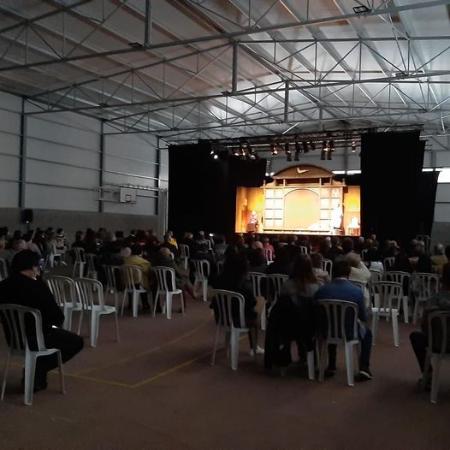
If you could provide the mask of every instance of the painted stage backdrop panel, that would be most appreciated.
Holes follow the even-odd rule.
[[[313,234],[349,235],[360,235],[360,186],[346,186],[345,180],[341,181],[334,180],[332,172],[316,166],[308,165],[299,165],[281,171],[274,176],[272,182],[266,182],[260,187],[238,187],[236,197],[236,215],[235,228],[236,232],[294,233]]]

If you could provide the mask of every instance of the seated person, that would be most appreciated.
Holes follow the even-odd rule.
[[[312,253],[311,256],[311,261],[313,269],[314,274],[319,282],[323,284],[330,281],[330,276],[328,272],[322,269],[322,265],[323,259],[322,255],[319,253]]]
[[[245,300],[245,309],[244,311],[246,324],[249,329],[249,339],[251,351],[252,352],[254,342],[257,343],[257,329],[258,325],[257,314],[255,310],[256,300],[253,294],[251,284],[248,278],[248,261],[243,253],[229,253],[224,264],[223,271],[215,281],[213,287],[216,289],[224,289],[242,294]],[[211,306],[214,311],[217,318],[217,308],[214,299]],[[264,353],[262,348],[257,347],[257,353]]]
[[[131,254],[124,257],[124,266],[135,266],[139,267],[142,271],[142,285],[147,292],[150,286],[150,274],[151,266],[150,262],[142,257],[142,247],[136,244],[131,247]],[[142,301],[143,309],[148,311],[150,308],[146,294],[141,296]],[[136,282],[139,280],[135,280],[135,284]]]
[[[358,308],[358,333],[361,344],[360,365],[360,371],[356,379],[358,381],[363,381],[372,379],[372,374],[370,370],[370,358],[372,343],[372,335],[371,330],[366,326],[367,318],[367,313],[362,290],[352,284],[349,280],[351,269],[349,262],[346,260],[339,260],[334,263],[333,272],[334,277],[332,282],[325,284],[316,292],[315,296],[316,300],[329,299],[348,301],[356,304]],[[333,343],[328,346],[329,361],[328,367],[325,373],[326,376],[333,376],[336,370],[336,359],[337,347]]]
[[[437,274],[441,275],[443,270],[443,266],[448,263],[448,260],[446,255],[445,257],[444,246],[440,243],[439,243],[435,245],[434,250],[434,254],[431,258],[432,265],[434,272],[439,273]]]
[[[0,303],[11,303],[37,309],[41,312],[43,337],[47,348],[60,348],[63,362],[68,361],[83,349],[83,339],[76,334],[60,328],[64,321],[64,316],[49,289],[41,279],[39,266],[40,256],[35,252],[28,250],[23,250],[14,256],[11,266],[11,275],[7,279],[0,283]],[[57,355],[52,355],[39,357],[36,362],[35,381],[34,388],[35,392],[47,388],[47,373],[58,366]],[[36,349],[34,325],[26,323],[27,335],[31,349]]]
[[[364,285],[364,299],[366,306],[370,306],[370,294],[368,290],[367,285],[371,278],[371,274],[369,270],[366,266],[361,260],[360,256],[355,253],[350,252],[346,256],[346,258],[349,263],[351,267],[349,278],[350,281],[354,281],[360,283]]]
[[[448,263],[443,266],[442,277],[442,283],[440,291],[432,297],[429,300],[423,314],[420,331],[415,331],[410,334],[410,341],[418,362],[422,375],[427,375],[427,378],[430,379],[429,374],[423,374],[424,370],[426,354],[428,343],[428,316],[431,312],[442,311],[450,311],[450,264]],[[420,381],[422,383],[424,379],[423,377]]]
[[[267,267],[266,260],[262,248],[255,248],[248,251],[249,270],[251,272],[255,272],[264,273]]]

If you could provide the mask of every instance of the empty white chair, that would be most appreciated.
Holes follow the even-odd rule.
[[[3,376],[1,398],[3,401],[5,392],[9,367],[11,356],[24,356],[25,360],[24,383],[24,405],[32,405],[34,388],[34,383],[36,363],[38,357],[56,354],[58,359],[60,380],[61,392],[65,394],[64,378],[61,353],[59,349],[53,348],[46,348],[42,330],[42,320],[40,311],[35,309],[13,304],[4,304],[0,306],[0,316],[5,332],[5,336],[9,336],[8,345],[8,351]],[[25,323],[25,318],[33,320],[35,329],[35,341],[37,346],[37,350],[30,350],[27,337]]]
[[[384,317],[388,320],[392,320],[393,338],[395,347],[399,347],[399,340],[398,317],[400,306],[403,299],[403,295],[402,284],[390,281],[382,281],[380,282],[374,283],[373,287],[375,294],[375,304],[372,308],[372,323],[373,345],[375,345],[379,319],[380,317]]]
[[[211,361],[211,365],[215,365],[215,360],[219,338],[222,330],[225,334],[225,345],[227,350],[230,349],[230,358],[232,370],[237,370],[238,366],[239,352],[239,339],[242,334],[249,332],[245,320],[245,300],[242,294],[225,290],[215,290],[213,301],[215,305],[216,317],[216,330]],[[253,344],[253,354],[256,355],[256,341]]]
[[[82,278],[84,274],[84,269],[86,262],[84,249],[80,247],[75,247],[71,250],[73,250],[75,258],[72,274],[73,279],[74,278]]]
[[[163,307],[163,312],[166,311],[167,319],[172,319],[172,309],[173,297],[177,295],[180,297],[181,309],[183,315],[184,313],[184,299],[182,290],[176,287],[175,271],[174,269],[162,266],[157,266],[153,268],[156,275],[158,285],[154,304],[153,315],[155,317],[157,305],[161,296],[165,296],[165,304]]]
[[[183,244],[179,244],[180,256],[183,262],[183,266],[186,271],[188,268],[189,261],[190,255],[190,250],[188,245]]]
[[[135,319],[138,315],[138,307],[140,296],[141,294],[146,293],[149,300],[151,295],[150,291],[148,292],[143,286],[143,273],[141,268],[137,266],[129,265],[125,265],[121,267],[123,271],[123,276],[125,287],[122,302],[121,314],[123,315],[124,311],[125,302],[128,294],[131,294],[132,302],[132,314]]]
[[[84,278],[75,279],[76,288],[83,307],[80,316],[78,331],[80,335],[84,312],[89,313],[90,315],[90,343],[91,347],[95,347],[97,343],[99,331],[100,320],[101,316],[105,315],[114,314],[115,318],[116,340],[119,342],[118,312],[115,306],[104,305],[103,287],[102,283],[97,280]]]
[[[332,272],[333,264],[332,260],[328,259],[323,259],[321,265],[322,263],[322,270],[326,271],[329,275],[331,279],[332,276]]]
[[[266,278],[266,274],[257,272],[248,272],[248,276],[252,285],[252,291],[255,298],[259,297],[264,299],[264,306],[261,312],[261,329],[264,330],[266,329],[267,319],[267,313],[266,300],[262,292],[262,283]]]
[[[72,327],[72,320],[73,312],[80,312],[82,309],[82,304],[78,297],[74,280],[68,277],[54,275],[46,277],[46,282],[55,299],[63,311],[65,318],[63,328],[70,331]]]
[[[421,273],[417,272],[413,274],[411,280],[411,289],[414,295],[415,302],[413,314],[413,324],[416,324],[418,319],[422,312],[422,305],[427,302],[430,298],[438,292],[439,288],[439,278],[437,274]]]
[[[428,317],[428,340],[427,353],[424,370],[424,385],[427,385],[430,367],[430,363],[433,371],[432,376],[431,390],[430,399],[431,403],[437,403],[437,397],[439,389],[441,362],[445,359],[450,359],[450,356],[448,344],[448,330],[450,318],[450,312],[437,311],[429,314]]]
[[[6,260],[2,258],[0,258],[0,281],[2,281],[7,278],[8,278],[8,268]]]
[[[194,265],[195,270],[194,275],[195,276],[194,283],[194,292],[195,292],[197,285],[201,283],[202,289],[202,297],[204,302],[208,301],[207,300],[208,280],[210,273],[210,264],[208,260],[202,259],[193,259],[192,261]]]
[[[326,320],[326,336],[321,343],[320,347],[319,366],[319,381],[324,381],[325,361],[329,344],[344,345],[345,351],[345,358],[347,374],[347,384],[354,387],[354,356],[358,356],[358,354],[354,355],[353,348],[359,344],[357,318],[358,316],[358,309],[356,304],[351,302],[331,299],[325,299],[319,301],[320,306],[324,308]]]
[[[404,318],[404,323],[409,323],[409,297],[405,290],[405,284],[410,286],[411,278],[411,274],[407,272],[397,271],[390,271],[385,273],[385,277],[387,281],[392,281],[398,283],[402,286],[402,306]],[[411,289],[409,287],[408,291]]]

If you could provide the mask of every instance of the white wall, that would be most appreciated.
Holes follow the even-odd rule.
[[[158,152],[156,137],[146,134],[108,135],[112,130],[105,127],[105,137],[103,141],[103,160],[101,149],[101,124],[99,120],[71,113],[56,113],[25,115],[24,168],[22,205],[19,200],[21,155],[20,148],[22,101],[19,97],[0,92],[0,225],[3,207],[6,216],[6,208],[27,208],[46,210],[97,213],[101,212],[131,216],[156,216],[158,207],[158,187],[167,187],[167,151]],[[125,204],[117,202],[120,186],[136,187],[136,204]],[[113,202],[99,202],[99,187],[102,178],[102,185],[116,192]],[[37,107],[25,102],[25,113],[39,111]]]

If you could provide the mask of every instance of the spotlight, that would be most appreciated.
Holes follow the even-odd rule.
[[[215,153],[213,156],[213,159],[217,160],[219,157],[219,155]]]
[[[356,153],[356,142],[354,139],[351,144],[351,149],[352,153]]]
[[[243,143],[240,144],[239,153],[241,157],[245,157],[246,155],[246,151],[243,145],[241,144]]]
[[[285,144],[285,152],[287,159],[288,162],[292,161],[292,156],[289,144],[287,141]]]
[[[329,152],[333,152],[335,151],[335,147],[334,140],[330,140],[329,143]]]
[[[236,147],[233,151],[233,155],[236,156],[240,156],[240,151],[238,147]]]
[[[365,14],[371,12],[371,9],[364,5],[360,5],[358,6],[354,6],[353,9],[354,13],[357,14]]]
[[[326,159],[326,155],[328,151],[327,143],[328,142],[324,141],[322,142],[321,159],[321,160],[325,160]]]
[[[275,144],[276,143],[272,143],[270,146],[271,151],[272,155],[272,156],[276,156],[278,154],[278,150]]]

